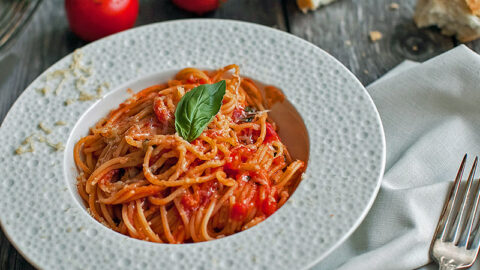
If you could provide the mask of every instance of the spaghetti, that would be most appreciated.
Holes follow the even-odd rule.
[[[267,86],[264,96],[253,80],[239,77],[239,66],[230,65],[213,72],[202,71],[194,68],[183,69],[168,83],[149,87],[135,94],[91,128],[89,135],[80,139],[74,147],[74,157],[79,173],[77,181],[78,191],[92,216],[97,220],[115,231],[139,239],[162,243],[184,243],[206,241],[226,236],[249,228],[264,220],[284,204],[297,186],[305,166],[303,161],[293,160],[276,133],[276,125],[269,119],[267,106],[284,98],[276,88]],[[175,132],[174,115],[177,104],[184,94],[200,84],[211,84],[222,80],[226,80],[226,90],[220,110],[199,137],[191,142],[187,142]]]

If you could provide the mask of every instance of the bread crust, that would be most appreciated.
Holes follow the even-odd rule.
[[[414,20],[418,27],[423,27],[436,26],[442,29],[442,34],[450,36],[455,35],[460,42],[468,42],[480,38],[480,0],[418,0],[417,6],[415,11]]]
[[[465,0],[465,1],[467,5],[470,9],[473,15],[479,16],[480,14],[480,0]]]
[[[315,8],[314,4],[312,0],[297,0],[297,4],[300,9],[305,13],[309,10],[314,10]]]

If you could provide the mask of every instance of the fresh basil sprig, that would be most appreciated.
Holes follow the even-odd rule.
[[[214,84],[204,84],[194,88],[183,96],[177,106],[175,113],[175,128],[179,135],[189,142],[193,141],[195,139],[200,135],[220,109],[226,90],[226,82],[223,80]]]

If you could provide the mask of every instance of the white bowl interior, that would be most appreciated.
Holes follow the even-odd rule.
[[[138,80],[132,81],[118,87],[110,92],[101,99],[93,104],[79,119],[73,128],[68,139],[66,146],[64,158],[64,167],[65,179],[72,195],[82,208],[86,208],[77,190],[76,186],[78,173],[76,167],[73,156],[73,150],[76,143],[83,137],[89,134],[89,129],[95,125],[101,118],[106,116],[111,110],[116,108],[132,95],[126,91],[129,89],[136,93],[149,86],[165,82],[174,77],[178,70],[167,71],[150,75]],[[286,99],[283,102],[274,104],[270,109],[269,115],[277,124],[280,128],[278,133],[282,141],[287,147],[293,158],[308,162],[309,152],[309,140],[308,133],[303,120],[293,105]],[[266,84],[256,81],[262,90]]]

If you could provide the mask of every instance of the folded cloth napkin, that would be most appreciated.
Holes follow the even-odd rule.
[[[470,154],[467,166],[469,171],[475,155],[480,154],[480,56],[463,45],[423,63],[406,62],[401,65],[367,88],[380,114],[385,130],[387,152],[386,167],[382,185],[374,205],[364,221],[349,239],[325,259],[312,268],[316,270],[323,269],[415,269],[425,267],[435,270],[428,255],[430,242],[449,189],[465,152]],[[480,269],[477,263],[472,269]]]

